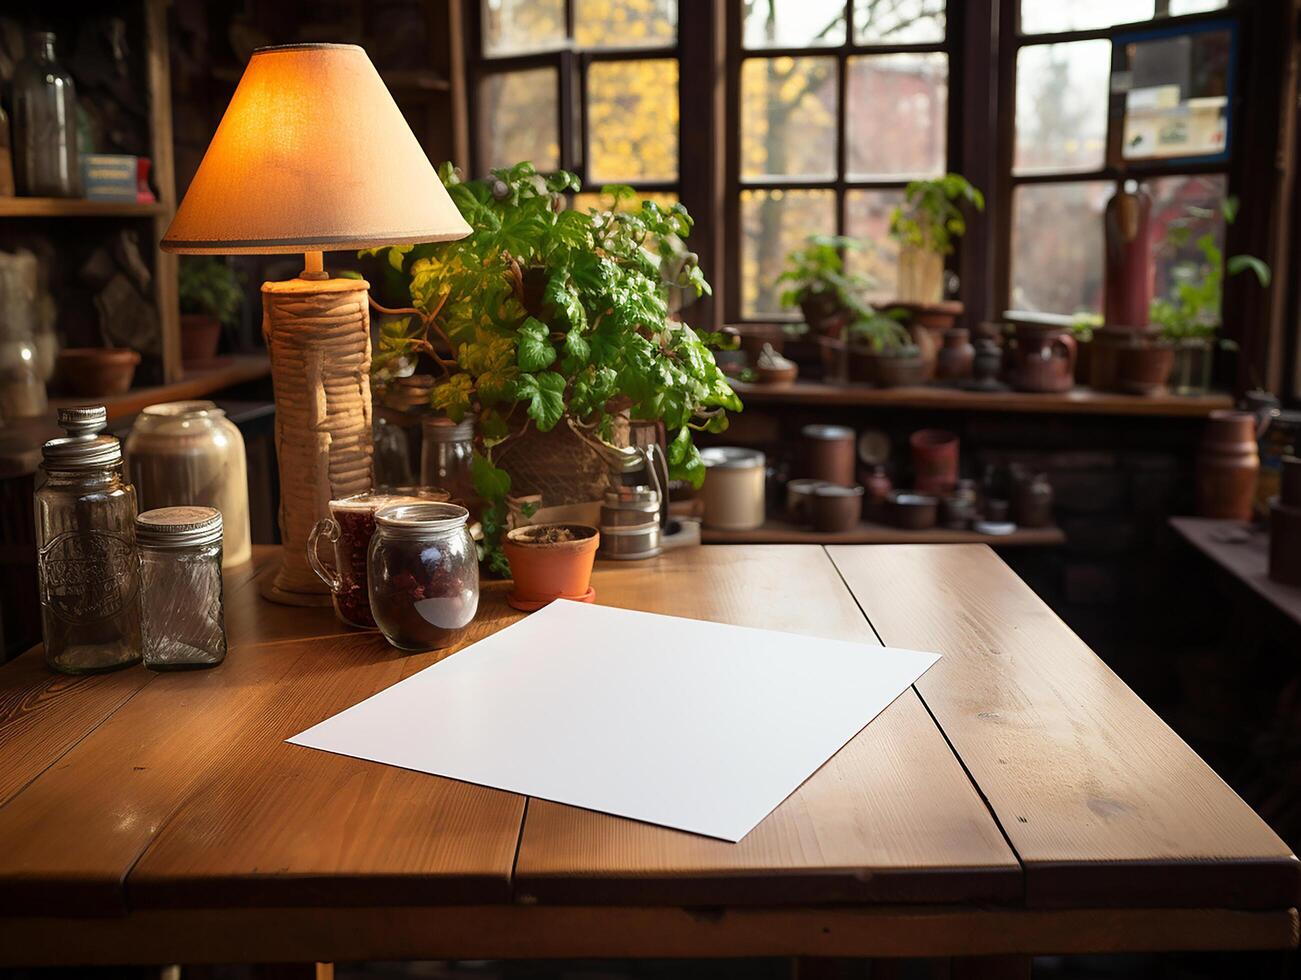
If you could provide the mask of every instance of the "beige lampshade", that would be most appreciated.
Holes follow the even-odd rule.
[[[449,196],[363,48],[342,44],[301,44],[255,50],[194,178],[160,245],[166,251],[182,253],[262,254],[351,249],[460,239],[471,231]]]

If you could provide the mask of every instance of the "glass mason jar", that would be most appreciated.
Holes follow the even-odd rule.
[[[115,437],[104,435],[75,435],[48,441],[43,448],[44,485],[34,494],[39,587],[46,663],[57,671],[75,674],[111,670],[138,662],[141,656],[137,558],[134,531],[136,504],[134,489],[123,479],[121,445]]]
[[[34,328],[37,314],[35,284],[29,281],[34,256],[0,254],[0,417],[9,420],[44,415],[48,407],[41,353],[36,341]]]
[[[473,486],[472,465],[475,416],[468,413],[459,424],[445,417],[433,416],[424,418],[421,461],[421,485],[439,487],[448,491],[451,501],[464,507],[477,515],[479,502]]]
[[[375,516],[376,531],[368,551],[370,607],[379,628],[391,645],[410,652],[436,649],[455,644],[476,614],[479,600],[479,574],[476,547],[467,527],[469,514],[465,507],[449,503],[396,504],[379,510]]]
[[[241,432],[213,402],[200,400],[162,403],[145,407],[136,418],[125,444],[128,470],[142,509],[195,505],[215,508],[221,513],[223,525],[223,562],[228,568],[250,560],[251,548],[246,451]]]
[[[330,516],[317,522],[308,536],[307,561],[317,575],[329,588],[337,618],[346,625],[367,629],[376,629],[369,602],[367,567],[369,548],[375,529],[375,514],[379,509],[396,503],[441,502],[449,499],[446,492],[436,488],[398,487],[386,492],[368,491],[333,500],[328,505]],[[321,560],[319,550],[321,536],[333,545],[333,567]]]
[[[77,139],[77,103],[73,79],[59,64],[55,56],[55,34],[48,32],[34,32],[28,36],[27,56],[16,66],[12,85],[14,168],[18,193],[27,196],[76,197],[80,195],[81,179]]]
[[[180,506],[150,510],[140,514],[135,521],[141,578],[141,633],[144,665],[155,670],[182,670],[215,666],[225,658],[227,646],[224,623],[222,568],[222,514],[212,507]]]

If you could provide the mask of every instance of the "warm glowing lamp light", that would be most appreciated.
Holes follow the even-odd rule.
[[[254,53],[161,245],[165,251],[194,254],[250,254],[305,253],[304,269],[296,280],[263,283],[264,329],[271,360],[276,406],[276,438],[281,484],[280,524],[284,548],[283,565],[266,591],[270,598],[301,605],[328,602],[304,555],[310,529],[327,511],[328,500],[371,488],[371,424],[368,284],[361,280],[329,278],[322,265],[322,251],[453,240],[471,233],[363,49],[354,45],[304,44],[259,49]]]

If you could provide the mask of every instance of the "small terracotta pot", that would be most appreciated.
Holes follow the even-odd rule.
[[[1229,410],[1218,410],[1211,413],[1205,425],[1195,458],[1195,490],[1196,512],[1201,517],[1246,521],[1251,520],[1260,468],[1257,440],[1257,418],[1253,413]]]
[[[601,535],[595,527],[579,524],[545,524],[522,527],[509,531],[503,541],[503,549],[511,568],[515,588],[506,599],[514,608],[531,611],[559,598],[589,601],[595,596],[591,585],[591,574]],[[559,535],[571,535],[568,540],[551,540]]]
[[[786,485],[786,510],[788,518],[793,522],[799,524],[808,524],[812,522],[812,510],[813,494],[817,488],[824,485],[826,481],[802,478],[789,481]]]
[[[221,323],[215,316],[208,314],[181,314],[181,351],[183,365],[203,365],[211,362],[216,356],[221,336]]]
[[[797,363],[791,362],[782,367],[770,367],[759,365],[755,369],[757,383],[771,387],[789,387],[798,377],[799,369]]]
[[[937,380],[952,381],[964,380],[971,376],[975,352],[974,345],[970,342],[968,329],[958,327],[951,327],[943,334],[943,343],[937,355],[935,375]]]
[[[812,503],[814,529],[823,532],[841,532],[849,530],[857,526],[861,520],[863,508],[864,489],[861,485],[845,486],[825,484],[814,489]]]
[[[124,394],[130,389],[136,367],[142,359],[136,351],[126,348],[67,348],[58,353],[57,367],[60,384],[74,395],[93,398]]]
[[[922,429],[911,434],[910,441],[916,489],[925,494],[942,494],[951,491],[956,486],[958,469],[959,442],[958,435],[940,429]]]
[[[921,356],[887,356],[873,355],[874,362],[873,369],[876,383],[885,388],[921,385],[926,380],[926,366]]]
[[[810,330],[823,335],[839,337],[844,327],[852,317],[852,313],[845,308],[837,294],[830,291],[816,292],[807,292],[802,294],[799,300],[800,309]]]
[[[1143,395],[1153,396],[1165,393],[1174,362],[1174,347],[1167,343],[1148,342],[1122,347],[1118,350],[1116,364],[1118,385],[1123,391]]]
[[[934,527],[938,516],[938,499],[934,496],[906,491],[892,491],[887,498],[887,511],[891,524],[904,529],[919,530]]]

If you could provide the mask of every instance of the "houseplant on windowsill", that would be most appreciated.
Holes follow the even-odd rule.
[[[1267,287],[1271,280],[1270,268],[1262,260],[1250,255],[1231,255],[1226,262],[1212,232],[1207,231],[1194,241],[1201,260],[1177,266],[1174,272],[1177,281],[1171,298],[1153,298],[1150,307],[1150,321],[1159,328],[1160,339],[1172,345],[1172,370],[1170,378],[1174,393],[1190,395],[1203,394],[1209,389],[1214,343],[1220,325],[1223,279],[1226,266],[1230,276],[1250,269],[1260,286]],[[1194,209],[1187,219],[1182,219],[1172,227],[1164,246],[1178,248],[1187,243],[1190,235],[1189,220],[1208,217],[1206,209]],[[1222,212],[1226,225],[1232,223],[1237,211],[1237,199],[1230,197],[1223,201]],[[1220,346],[1226,349],[1237,349],[1231,340],[1220,340]]]
[[[181,338],[182,360],[186,366],[201,366],[213,360],[217,352],[223,327],[234,327],[244,298],[237,272],[218,257],[206,256],[183,256],[179,262],[178,281],[179,304],[181,311]]]
[[[900,321],[907,313],[901,309],[887,312],[868,312],[849,326],[849,377],[851,381],[875,383],[883,387],[894,387],[918,384],[923,380],[923,365],[920,351]]]
[[[500,546],[511,484],[542,493],[544,506],[601,499],[610,473],[599,448],[628,445],[629,420],[664,423],[670,476],[699,485],[705,472],[691,435],[695,430],[721,432],[741,404],[709,351],[723,339],[669,318],[667,297],[672,286],[705,293],[709,288],[697,264],[681,261],[680,243],[691,230],[691,218],[680,204],[666,210],[650,200],[620,211],[635,192],[623,186],[606,187],[612,209],[566,210],[564,194],[579,189],[578,178],[564,171],[543,178],[529,162],[465,183],[449,164],[439,169],[441,179],[473,232],[455,243],[381,248],[408,286],[414,308],[395,312],[414,315],[420,326],[379,337],[372,370],[384,373],[419,352],[430,356],[440,374],[431,393],[431,405],[457,422],[471,412],[477,416],[474,483],[483,505],[484,558],[495,573],[510,572]]]
[[[843,251],[859,249],[859,242],[842,236],[810,235],[803,248],[792,251],[787,258],[787,267],[777,280],[788,285],[781,295],[781,302],[784,308],[799,307],[810,330],[823,336],[840,337],[848,324],[863,311],[862,294],[870,284],[865,278],[847,273],[844,267]]]

